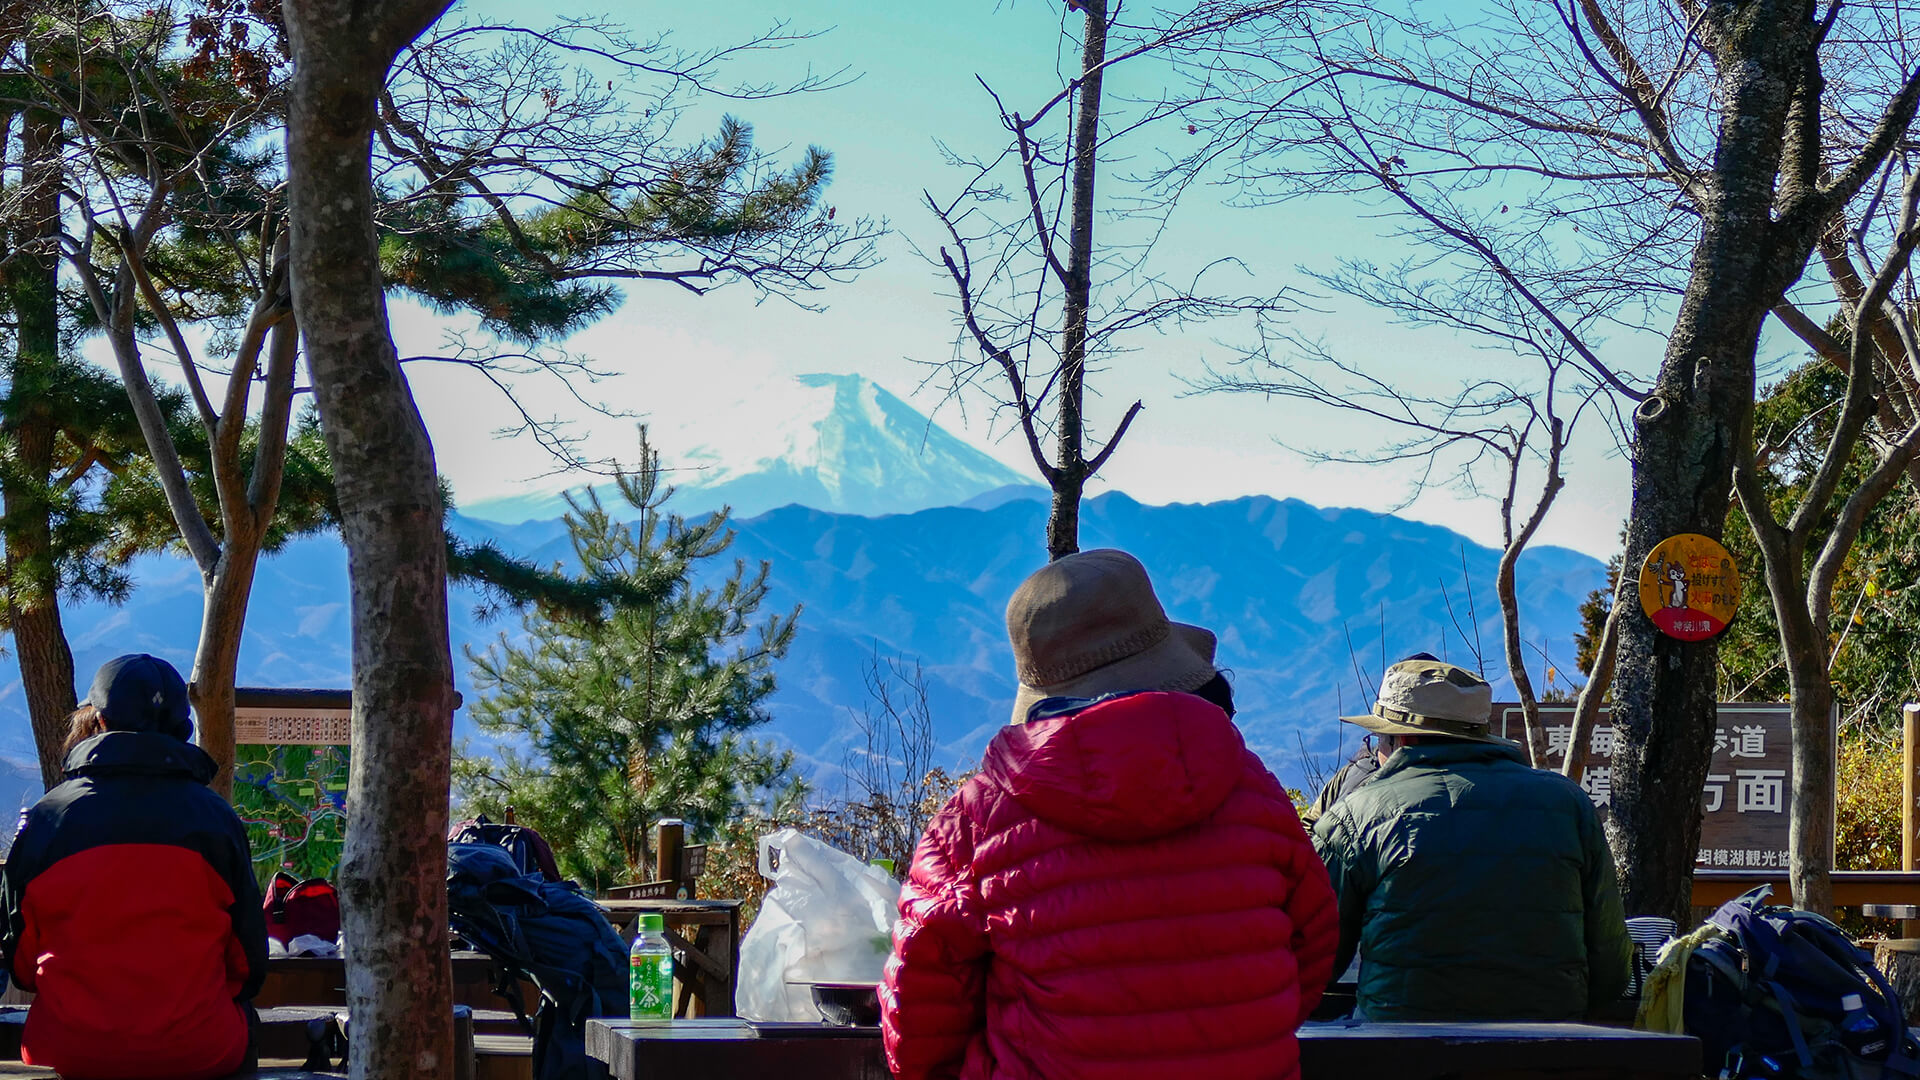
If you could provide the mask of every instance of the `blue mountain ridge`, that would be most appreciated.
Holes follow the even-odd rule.
[[[1470,640],[1477,636],[1488,676],[1503,686],[1499,620],[1492,587],[1498,553],[1442,528],[1363,510],[1317,508],[1296,500],[1251,497],[1216,503],[1148,506],[1115,492],[1083,505],[1081,545],[1125,547],[1146,563],[1171,617],[1215,629],[1220,638],[1220,663],[1231,672],[1248,742],[1291,786],[1305,782],[1304,753],[1326,764],[1355,744],[1337,715],[1366,708],[1356,667],[1376,681],[1383,662],[1423,649],[1472,666]],[[925,670],[942,765],[966,767],[1008,716],[1014,685],[1003,620],[1004,603],[1020,580],[1042,563],[1046,504],[1023,496],[983,508],[951,507],[872,517],[786,506],[738,523],[733,556],[772,563],[769,610],[804,605],[792,651],[780,665],[766,736],[789,746],[829,794],[857,732],[853,719],[864,703],[863,668],[876,652],[919,661]],[[347,686],[350,653],[345,554],[336,536],[299,539],[261,565],[249,616],[240,677],[245,685],[324,687]],[[198,575],[184,558],[148,555],[133,566],[138,586],[126,606],[70,605],[65,616],[82,676],[115,654],[145,650],[188,665],[201,614]],[[1580,602],[1604,580],[1600,562],[1565,548],[1528,550],[1519,567],[1520,604],[1527,641],[1570,670]],[[450,529],[544,561],[565,563],[570,551],[558,520],[502,525],[453,514]],[[519,631],[517,617],[479,623],[471,591],[456,589],[450,606],[461,693],[474,698],[463,651]],[[0,754],[25,763],[33,754],[16,672],[9,656],[0,675]],[[1537,686],[1546,666],[1529,655]],[[458,735],[475,734],[462,714]],[[1463,552],[1472,595],[1462,580]]]

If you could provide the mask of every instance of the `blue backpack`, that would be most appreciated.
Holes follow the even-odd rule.
[[[627,1016],[628,950],[596,904],[574,883],[550,881],[540,874],[523,874],[506,850],[490,843],[450,843],[448,878],[450,922],[459,936],[495,961],[495,992],[508,1001],[524,1028],[533,1035],[533,1074],[536,1080],[606,1080],[606,1067],[585,1054],[585,1023],[589,1017]],[[524,978],[539,986],[541,1001],[531,1021],[517,983]]]
[[[1772,887],[1762,886],[1721,906],[1708,922],[1726,934],[1700,944],[1686,963],[1683,1019],[1688,1033],[1702,1039],[1706,1072],[1723,1080],[1779,1078],[1786,1080],[1885,1080],[1920,1077],[1920,1047],[1906,1027],[1903,1005],[1867,953],[1856,947],[1841,929],[1816,913],[1766,904]]]

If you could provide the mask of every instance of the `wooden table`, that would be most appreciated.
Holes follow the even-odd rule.
[[[1831,874],[1834,905],[1840,907],[1852,907],[1867,904],[1920,904],[1920,871],[1836,871]],[[1785,870],[1774,872],[1739,870],[1695,869],[1692,880],[1692,905],[1715,907],[1761,884],[1772,884],[1774,888],[1770,904],[1791,905],[1791,891]]]
[[[1578,1024],[1394,1024],[1310,1023],[1299,1032],[1303,1080],[1353,1080],[1370,1076],[1404,1080],[1690,1080],[1700,1075],[1701,1051],[1698,1039]],[[877,1028],[836,1028],[820,1024],[760,1024],[724,1019],[648,1023],[611,1019],[588,1021],[587,1053],[608,1065],[614,1080],[642,1080],[695,1075],[707,1080],[885,1080],[889,1076]]]
[[[666,927],[666,938],[673,951],[676,973],[675,1016],[735,1017],[735,991],[738,980],[738,944],[741,900],[609,899],[596,901],[629,944],[637,931],[638,917],[643,914],[660,914]]]
[[[345,1005],[345,967],[342,958],[302,957],[269,958],[267,977],[254,1001],[255,1007]],[[493,977],[492,961],[482,952],[456,951],[451,954],[454,993],[453,1004],[476,1008],[499,1008],[502,1000],[492,993]],[[537,1003],[539,992],[532,984],[523,982],[522,994],[530,1009]]]

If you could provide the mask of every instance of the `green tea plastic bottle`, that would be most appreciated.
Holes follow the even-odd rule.
[[[671,949],[665,938],[663,916],[656,914],[642,914],[640,918],[639,928],[629,952],[630,974],[630,1019],[638,1021],[669,1021],[672,1017],[673,985],[673,965]]]

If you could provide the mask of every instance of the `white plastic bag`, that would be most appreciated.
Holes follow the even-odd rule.
[[[740,1016],[757,1021],[817,1021],[821,1018],[806,982],[880,982],[891,945],[891,933],[898,916],[899,883],[880,870],[799,831],[784,828],[759,839],[759,871],[775,883],[741,945],[737,1004]]]

